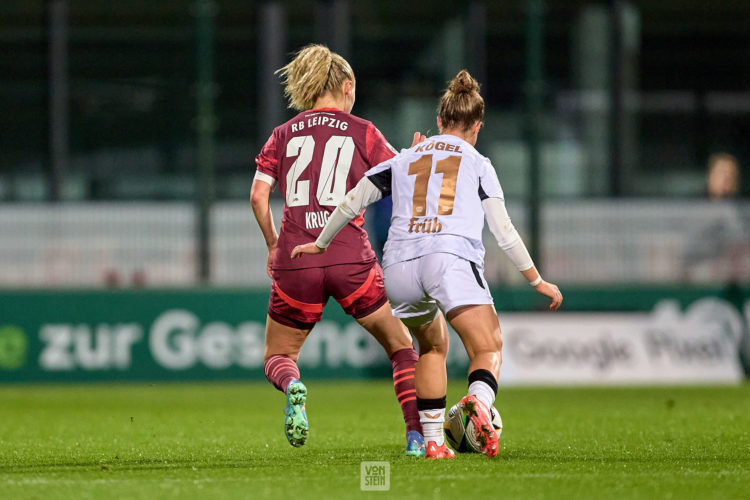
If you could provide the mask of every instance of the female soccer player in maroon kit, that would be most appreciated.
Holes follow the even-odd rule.
[[[323,306],[331,296],[383,346],[392,363],[395,390],[406,422],[408,455],[424,455],[424,445],[416,405],[414,374],[417,358],[409,333],[393,315],[385,293],[382,272],[364,230],[362,213],[346,227],[325,255],[292,260],[289,255],[294,246],[317,238],[329,215],[371,167],[394,156],[396,152],[372,123],[350,114],[355,100],[355,77],[347,61],[324,46],[310,45],[301,50],[288,65],[280,69],[290,106],[303,112],[276,128],[256,158],[257,170],[251,190],[251,205],[268,247],[267,271],[273,282],[267,316],[265,342],[265,374],[269,381],[288,396],[285,411],[285,433],[292,446],[303,446],[309,433],[305,409],[307,390],[302,382],[296,361],[306,337],[321,318]],[[280,235],[276,232],[269,204],[269,194],[277,183],[285,201]]]

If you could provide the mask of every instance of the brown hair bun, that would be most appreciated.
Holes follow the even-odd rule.
[[[455,129],[466,130],[484,118],[484,101],[479,93],[480,85],[470,74],[467,70],[463,69],[449,83],[448,87],[441,98],[438,107],[438,115],[443,129]]]

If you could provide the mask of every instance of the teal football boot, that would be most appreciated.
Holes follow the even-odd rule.
[[[287,404],[284,409],[285,417],[285,434],[289,442],[292,446],[299,447],[305,444],[308,434],[308,422],[305,410],[305,406],[307,394],[306,386],[300,380],[293,380],[289,385],[286,392],[287,400]]]
[[[405,454],[408,456],[425,456],[425,445],[423,435],[417,431],[412,430],[408,432],[406,437],[407,443]]]

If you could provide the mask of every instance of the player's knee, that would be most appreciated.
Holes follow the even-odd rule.
[[[437,337],[435,338],[427,338],[419,341],[420,355],[429,354],[442,356],[440,357],[446,358],[449,350],[449,342],[447,338]]]
[[[434,349],[435,351],[440,353],[442,356],[446,357],[448,353],[449,347],[449,342],[447,338],[441,338],[435,345]]]
[[[480,341],[475,344],[474,350],[477,354],[499,356],[501,355],[503,344],[502,337],[499,331],[488,333],[482,337]]]
[[[470,356],[471,360],[480,360],[494,366],[495,365],[500,366],[502,357],[501,350],[501,343],[499,344],[488,344],[474,350],[473,352],[473,356]]]
[[[494,352],[499,355],[502,351],[503,343],[501,332],[498,330],[493,330],[495,331],[487,332],[483,337],[482,342],[482,346],[479,350],[487,352]]]
[[[414,348],[410,337],[406,336],[393,341],[389,347],[389,351],[396,352],[400,350]]]
[[[382,339],[375,335],[374,336],[381,344],[385,350],[387,355],[390,357],[397,352],[406,349],[414,349],[410,338],[407,333],[403,336],[388,336]]]
[[[443,344],[433,344],[424,346],[420,345],[420,355],[428,354],[442,357],[443,359],[447,358],[448,350],[448,346]]]

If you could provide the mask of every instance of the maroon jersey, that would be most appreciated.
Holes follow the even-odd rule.
[[[362,214],[354,219],[341,231],[322,255],[305,255],[293,261],[290,257],[291,250],[297,245],[316,240],[331,213],[363,176],[368,169],[395,156],[396,152],[372,123],[339,110],[326,108],[305,111],[275,129],[256,159],[258,171],[275,179],[285,200],[280,234],[273,264],[273,269],[296,269],[371,261],[375,256],[364,229]]]

